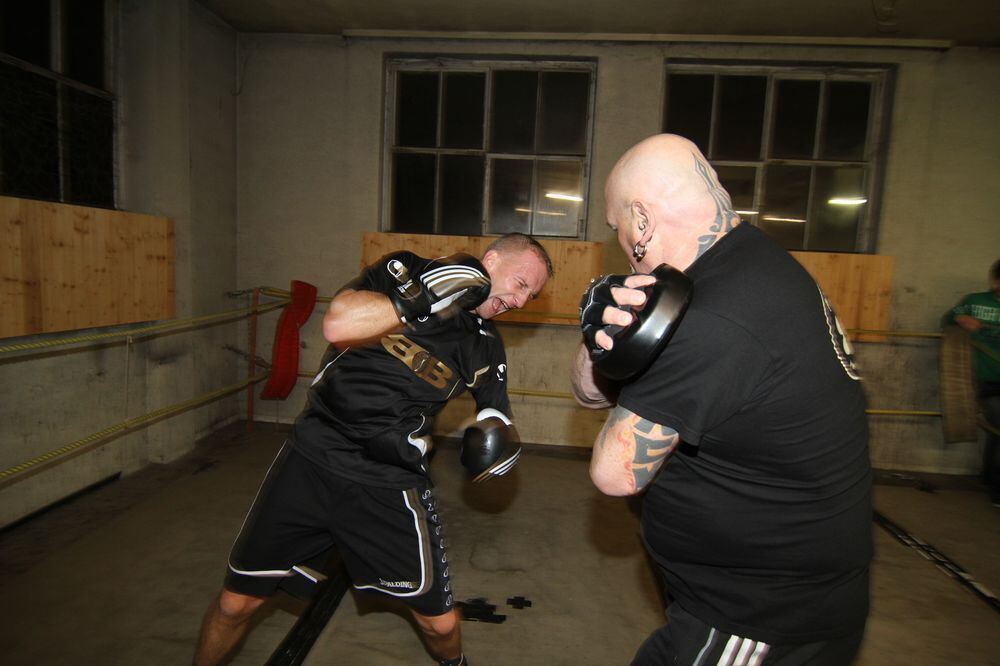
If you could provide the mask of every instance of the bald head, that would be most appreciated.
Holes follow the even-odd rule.
[[[651,253],[648,260],[632,262],[639,269],[638,263],[655,265],[666,262],[683,269],[740,221],[732,209],[729,196],[719,183],[717,175],[695,144],[678,135],[663,134],[650,137],[635,145],[622,156],[611,171],[606,184],[605,193],[609,224],[620,231],[619,238],[627,252],[631,252],[625,241],[638,243]],[[621,224],[636,226],[622,233]]]

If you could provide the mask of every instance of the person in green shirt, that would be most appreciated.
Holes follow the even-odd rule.
[[[996,506],[1000,506],[1000,424],[1000,259],[991,266],[989,274],[991,290],[968,294],[943,317],[943,325],[957,325],[970,332],[975,350],[977,393],[982,411],[988,425],[983,461],[983,478],[988,486],[992,502]]]

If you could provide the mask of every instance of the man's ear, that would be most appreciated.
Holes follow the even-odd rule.
[[[495,250],[488,250],[483,256],[481,262],[487,271],[491,271],[496,265],[499,260],[499,253]]]
[[[635,224],[639,235],[639,243],[646,245],[652,237],[654,228],[656,224],[655,217],[650,209],[645,203],[640,200],[636,200],[631,203],[630,208],[633,224]]]

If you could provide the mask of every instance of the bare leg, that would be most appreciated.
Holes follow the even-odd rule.
[[[454,609],[442,615],[434,616],[426,616],[411,610],[415,619],[423,634],[427,646],[432,655],[440,659],[458,659],[462,654],[461,631],[458,611]]]
[[[211,602],[205,614],[194,660],[194,666],[214,666],[222,662],[245,635],[250,627],[250,620],[256,611],[264,602],[266,598],[240,594],[223,589],[219,596]]]

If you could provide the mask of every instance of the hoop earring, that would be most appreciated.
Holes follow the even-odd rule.
[[[637,261],[641,261],[644,257],[647,251],[647,246],[637,242],[634,247],[633,252],[633,256]]]

